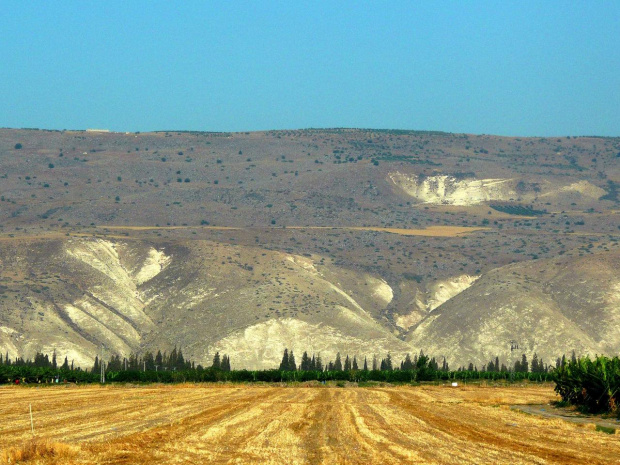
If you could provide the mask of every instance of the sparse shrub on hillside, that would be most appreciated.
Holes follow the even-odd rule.
[[[23,145],[20,143],[16,143],[18,144],[15,144],[14,148],[17,150],[18,150],[22,149]]]
[[[424,277],[421,275],[410,273],[407,272],[403,274],[403,277],[408,280],[415,281],[418,283],[421,283]]]
[[[614,202],[618,202],[619,201],[619,197],[618,197],[620,190],[618,183],[616,183],[612,180],[608,180],[607,190],[607,194],[604,195],[599,198],[599,200],[609,200]]]
[[[502,204],[504,205],[496,204],[491,204],[490,207],[491,208],[498,211],[514,215],[527,216],[538,216],[546,214],[546,211],[533,209],[530,205],[510,205]]]

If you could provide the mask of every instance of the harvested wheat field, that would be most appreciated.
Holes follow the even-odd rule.
[[[601,464],[620,463],[620,442],[617,437],[561,420],[528,415],[510,409],[510,405],[546,403],[556,399],[551,386],[513,386],[505,387],[469,386],[454,388],[446,386],[396,387],[299,387],[227,385],[79,386],[40,387],[5,387],[0,389],[0,463],[130,464],[257,463],[287,464],[448,463],[539,464],[550,463],[573,464]],[[33,410],[35,441],[30,430],[29,403]]]

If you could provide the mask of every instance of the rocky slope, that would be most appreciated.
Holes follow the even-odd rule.
[[[398,301],[398,309],[410,309],[409,313],[389,315],[386,310],[393,300],[393,289],[379,277],[324,264],[320,256],[308,257],[242,246],[229,246],[202,240],[175,244],[103,239],[35,240],[22,245],[2,243],[2,298],[0,302],[0,342],[4,351],[30,357],[37,351],[65,354],[82,366],[89,366],[102,346],[107,353],[129,354],[150,349],[180,347],[193,359],[206,364],[216,351],[232,354],[239,365],[266,368],[276,365],[284,348],[319,353],[328,360],[338,351],[363,358],[390,353],[397,358],[421,349],[459,365],[472,362],[480,366],[497,356],[509,364],[525,353],[537,353],[549,362],[564,353],[615,353],[620,347],[620,331],[617,324],[620,310],[620,252],[525,262],[501,267],[479,278],[465,275],[419,287],[414,302]]]
[[[620,316],[620,252],[616,246],[614,252],[589,256],[532,261],[503,267],[488,273],[466,290],[439,307],[408,335],[408,341],[415,346],[427,347],[430,352],[443,355],[462,364],[472,361],[480,366],[498,356],[503,360],[513,360],[523,353],[530,354],[536,353],[547,362],[554,362],[557,356],[573,350],[579,354],[617,354],[620,349],[620,332],[618,324]]]
[[[522,179],[458,179],[451,175],[431,176],[424,176],[408,175],[396,172],[389,175],[390,180],[399,188],[418,202],[427,204],[469,206],[492,202],[534,202],[540,199],[557,199],[561,196],[566,197],[572,197],[576,200],[588,199],[596,201],[607,193],[604,189],[584,180],[565,185],[551,182],[534,183],[529,185]]]
[[[97,239],[36,241],[21,247],[10,246],[2,248],[4,299],[0,300],[0,344],[11,353],[32,356],[36,351],[64,353],[79,364],[89,366],[102,345],[107,353],[127,354],[148,349],[181,347],[187,356],[202,363],[209,362],[216,350],[233,354],[237,361],[253,367],[270,367],[278,362],[285,347],[299,351],[308,350],[332,359],[338,350],[352,354],[383,354],[389,351],[401,356],[412,349],[395,336],[379,314],[391,300],[389,285],[376,277],[319,264],[314,258],[239,246],[226,246],[206,241],[176,244],[152,244],[139,241],[126,242]],[[16,264],[23,271],[19,277],[11,274]]]
[[[618,246],[619,230],[620,138],[516,138],[421,132],[335,129],[226,134],[169,132],[126,134],[2,129],[0,133],[0,352],[31,358],[37,351],[57,353],[87,367],[102,349],[108,354],[181,347],[186,355],[207,364],[216,350],[230,353],[234,366],[271,367],[279,362],[283,348],[320,353],[325,361],[339,352],[360,357],[384,356],[389,350],[396,359],[421,349],[456,366],[472,362],[480,366],[496,356],[509,365],[524,352],[531,357],[535,351],[548,362],[565,353],[616,353],[620,351]]]

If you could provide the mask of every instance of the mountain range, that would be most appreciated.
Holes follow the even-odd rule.
[[[580,137],[533,138],[363,129],[317,129],[239,133],[164,131],[145,133],[1,129],[0,142],[0,352],[24,358],[54,351],[83,367],[91,367],[95,356],[181,348],[186,357],[207,365],[217,351],[229,354],[234,368],[270,368],[278,365],[284,348],[320,354],[324,361],[339,353],[362,358],[390,354],[397,359],[421,350],[455,367],[472,363],[480,367],[496,357],[506,364],[535,353],[548,364],[564,354],[617,354],[620,350],[620,232],[618,188],[620,181],[620,138]]]

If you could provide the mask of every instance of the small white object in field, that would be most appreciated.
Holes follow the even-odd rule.
[[[453,387],[458,387],[458,383],[456,382],[452,382],[451,385]]]

